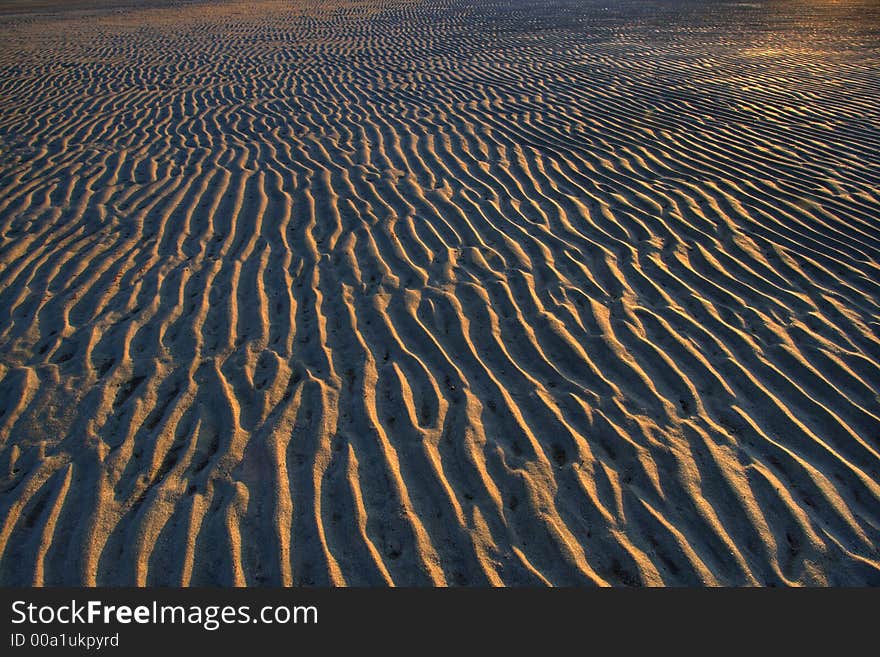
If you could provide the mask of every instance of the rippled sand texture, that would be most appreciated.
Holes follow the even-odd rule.
[[[754,4],[576,2],[296,2],[2,14],[0,20],[0,582],[6,584],[432,585],[437,584],[880,584],[880,60],[877,6],[819,2]]]

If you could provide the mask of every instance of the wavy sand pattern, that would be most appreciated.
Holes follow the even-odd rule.
[[[347,0],[173,5],[119,9],[100,1],[68,11],[30,10],[17,1],[0,11],[0,578],[3,584],[337,585],[530,584],[880,584],[880,36],[877,4],[852,2],[703,3]]]

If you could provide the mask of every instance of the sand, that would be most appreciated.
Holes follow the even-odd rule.
[[[114,4],[98,0],[69,4],[4,2],[0,14],[0,584],[36,585],[880,585],[880,8],[871,2],[718,2],[395,0]]]

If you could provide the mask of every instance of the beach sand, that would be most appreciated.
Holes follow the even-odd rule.
[[[336,0],[332,2],[27,2],[0,2],[0,583],[8,585],[880,585],[880,8],[872,2],[639,2],[631,0]]]

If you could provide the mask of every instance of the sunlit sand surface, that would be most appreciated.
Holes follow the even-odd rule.
[[[807,585],[880,584],[880,7],[872,2],[715,2],[400,0],[178,3],[14,2],[0,2],[0,584],[118,585]]]

